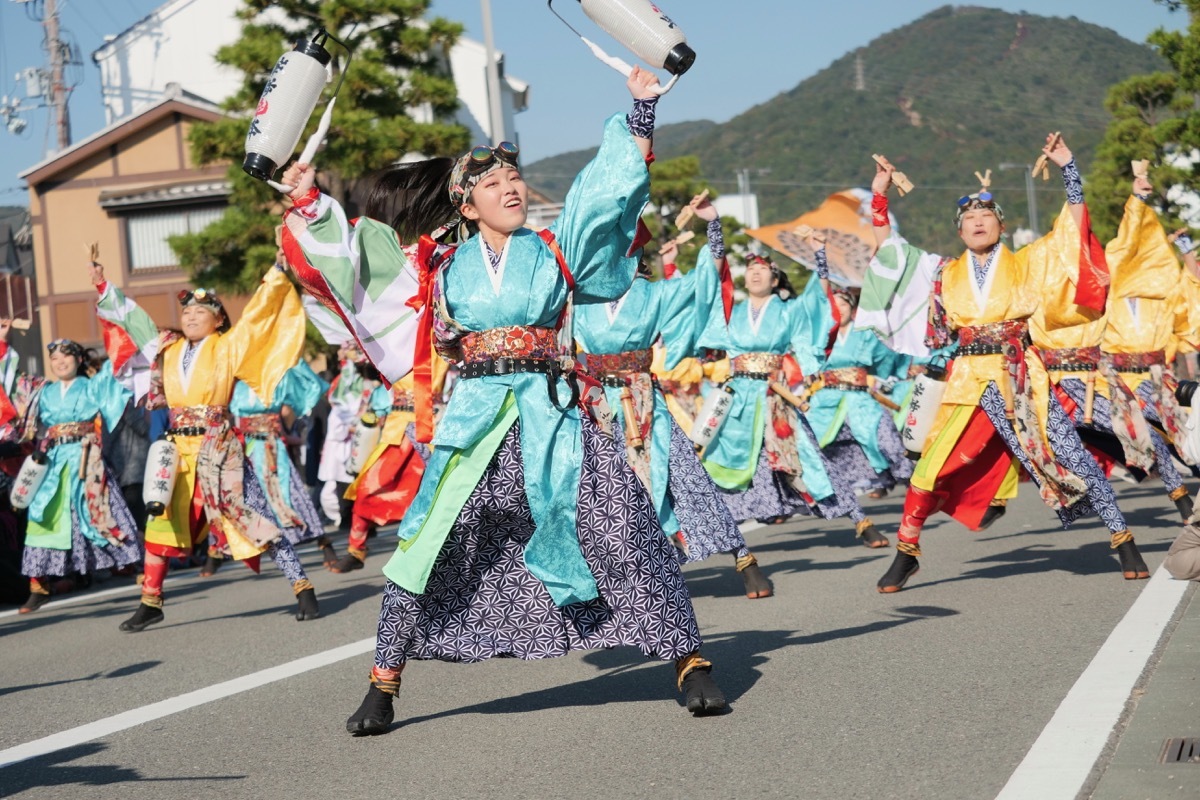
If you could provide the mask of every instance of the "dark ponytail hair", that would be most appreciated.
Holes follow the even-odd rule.
[[[376,381],[382,381],[381,374],[375,366],[368,361],[362,361],[360,362],[355,362],[354,366],[356,371],[359,376],[367,380]]]
[[[94,348],[89,347],[85,349],[83,358],[80,360],[77,375],[83,377],[91,377],[98,373],[100,369],[107,357],[102,355]]]
[[[773,292],[783,301],[787,301],[796,297],[796,292],[791,283],[787,273],[776,265],[772,264],[772,272],[778,283],[773,288]]]
[[[440,157],[411,163],[399,164],[379,174],[369,192],[364,208],[364,215],[389,225],[397,231],[402,242],[414,242],[422,235],[429,234],[441,226],[455,222],[459,216],[459,210],[450,200],[448,190],[451,173],[456,159]]]

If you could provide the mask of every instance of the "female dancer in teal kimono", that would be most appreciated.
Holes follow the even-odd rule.
[[[814,342],[812,346],[796,353],[802,371],[820,383],[804,415],[816,434],[823,451],[835,470],[857,490],[871,491],[880,497],[901,481],[906,481],[912,475],[912,462],[907,457],[890,409],[884,408],[883,401],[898,405],[888,397],[900,379],[907,378],[909,358],[889,349],[872,332],[854,328],[853,317],[856,300],[848,288],[834,286],[830,289],[838,321],[832,349],[826,354],[826,341]],[[880,536],[864,540],[869,547],[886,546],[886,539]],[[810,282],[804,293],[826,293],[817,282]],[[824,246],[816,250],[819,270],[825,259]]]
[[[19,612],[28,613],[36,610],[49,600],[48,577],[90,573],[100,569],[117,568],[138,563],[142,557],[136,524],[111,473],[101,458],[101,423],[110,432],[120,420],[131,393],[113,377],[111,360],[106,362],[92,378],[81,372],[86,352],[77,342],[61,339],[48,344],[51,382],[45,384],[30,409],[45,432],[40,445],[48,460],[48,470],[29,507],[21,573],[30,577],[31,595]]]
[[[665,369],[674,369],[692,348],[697,275],[702,274],[699,267],[670,281],[649,282],[643,269],[626,294],[610,303],[579,306],[577,310],[575,333],[584,366],[605,388],[606,399],[613,416],[612,432],[635,472],[650,493],[664,531],[668,536],[679,536],[686,561],[700,561],[716,553],[733,553],[737,570],[743,577],[747,598],[769,597],[773,590],[745,544],[742,534],[696,455],[692,443],[676,423],[651,372],[654,344],[661,336],[666,350]],[[695,206],[695,214],[708,222],[709,247],[702,249],[700,258],[720,265],[724,260],[724,244],[716,209],[706,199]]]
[[[265,404],[247,383],[239,381],[235,386],[230,408],[238,435],[242,438],[246,453],[244,486],[247,504],[268,519],[275,521],[284,537],[295,545],[318,538],[321,548],[331,547],[310,495],[288,453],[283,439],[282,414],[285,405],[298,417],[308,416],[329,385],[313,372],[307,362],[302,359],[285,373],[276,388],[270,405]],[[210,549],[210,569],[214,556]]]
[[[781,360],[786,353],[828,352],[835,334],[826,272],[818,273],[819,288],[794,300],[785,274],[774,263],[757,256],[749,257],[744,280],[748,298],[734,307],[727,322],[716,291],[701,294],[712,299],[707,311],[699,313],[704,326],[699,335],[698,347],[727,351],[732,361],[732,374],[724,389],[733,391],[730,412],[702,455],[703,465],[716,482],[736,521],[755,518],[779,521],[797,513],[813,513],[827,519],[850,515],[859,534],[870,547],[876,541],[886,542],[862,510],[848,481],[831,468],[806,420],[779,390],[787,390],[781,376]],[[705,268],[700,280],[716,281],[716,269]]]
[[[673,661],[689,712],[702,713],[723,709],[726,701],[710,675],[711,664],[699,656],[700,633],[677,559],[646,491],[614,443],[573,400],[578,389],[559,334],[572,292],[577,302],[607,302],[625,294],[634,278],[639,217],[648,199],[648,167],[655,103],[649,74],[635,67],[627,84],[636,101],[630,115],[609,118],[599,152],[577,179],[555,224],[540,234],[526,229],[527,191],[518,171],[515,146],[477,147],[464,156],[399,166],[380,179],[363,218],[351,229],[333,199],[314,191],[312,167],[296,164],[285,173],[295,206],[285,217],[284,247],[304,288],[340,315],[386,378],[395,381],[406,372],[401,341],[389,336],[406,321],[404,297],[420,287],[408,307],[424,307],[417,333],[407,332],[408,354],[414,353],[419,439],[430,435],[432,420],[426,336],[451,360],[463,362],[459,382],[439,421],[431,458],[416,496],[399,529],[400,546],[388,565],[370,690],[346,726],[354,736],[387,732],[402,671],[412,658],[472,662],[499,655],[533,659],[600,647],[637,646],[648,657]],[[456,248],[428,236],[466,228]],[[389,210],[391,225],[368,218]]]

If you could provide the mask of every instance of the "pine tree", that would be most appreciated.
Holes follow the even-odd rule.
[[[1089,175],[1088,200],[1093,225],[1103,240],[1115,236],[1132,183],[1131,160],[1151,160],[1150,180],[1164,198],[1165,226],[1174,227],[1180,224],[1180,206],[1165,199],[1168,188],[1178,186],[1191,190],[1200,183],[1200,161],[1186,157],[1200,147],[1200,31],[1200,0],[1155,0],[1173,11],[1185,11],[1190,17],[1186,31],[1157,30],[1147,39],[1167,61],[1172,70],[1134,76],[1113,86],[1106,97],[1106,107],[1114,116],[1097,150],[1093,167]]]
[[[243,72],[242,88],[221,105],[229,116],[217,122],[192,126],[189,142],[193,159],[202,165],[228,160],[232,190],[224,216],[200,233],[172,237],[169,242],[196,283],[229,292],[251,292],[275,256],[274,231],[285,203],[276,191],[241,170],[248,122],[275,61],[300,38],[309,38],[321,27],[331,32],[353,51],[326,141],[316,159],[320,187],[353,211],[353,199],[373,174],[408,153],[447,154],[459,152],[468,145],[466,128],[447,121],[459,105],[448,65],[448,54],[463,26],[439,17],[423,21],[431,0],[246,0],[238,15],[244,22],[240,40],[217,51],[217,61]],[[418,122],[411,117],[412,108],[431,109],[433,122]],[[333,43],[329,43],[338,69],[346,64]],[[315,128],[319,114],[314,114],[301,144]]]

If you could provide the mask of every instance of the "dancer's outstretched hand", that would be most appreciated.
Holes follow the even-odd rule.
[[[875,161],[876,173],[872,182],[872,190],[874,194],[886,195],[892,184],[892,176],[896,168],[883,158],[883,164]]]
[[[645,99],[657,96],[657,93],[648,88],[657,84],[657,76],[648,70],[644,70],[635,65],[628,78],[626,85],[634,99]]]
[[[1061,135],[1055,134],[1048,134],[1046,138],[1046,144],[1041,151],[1052,161],[1061,168],[1067,165],[1072,160],[1073,155]]]
[[[286,186],[296,187],[288,195],[294,201],[298,200],[308,193],[315,184],[315,168],[310,164],[301,163],[297,162],[288,167],[284,173],[281,182]]]

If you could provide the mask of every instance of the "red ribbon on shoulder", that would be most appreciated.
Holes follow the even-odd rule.
[[[834,295],[832,289],[832,285],[827,283],[824,289],[830,308],[833,324],[828,334],[824,349],[825,354],[828,359],[836,343],[838,332],[841,326],[843,320],[838,306],[834,299]],[[812,279],[816,279],[814,275]]]
[[[422,443],[430,443],[433,437],[432,377],[433,291],[437,268],[432,262],[438,244],[429,235],[423,235],[418,242],[416,264],[419,280],[418,293],[406,301],[406,306],[422,314],[414,349],[413,369],[414,383],[414,400],[417,440]]]
[[[1111,275],[1108,267],[1104,248],[1092,230],[1088,209],[1085,203],[1083,209],[1078,278],[1074,300],[1075,304],[1103,313],[1106,307],[1108,290],[1111,283]]]
[[[723,258],[718,270],[720,283],[722,301],[725,321],[727,325],[730,321],[734,300],[734,286],[731,272],[727,257]]]

